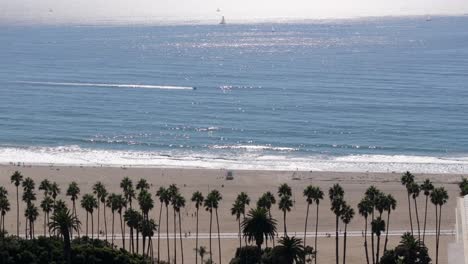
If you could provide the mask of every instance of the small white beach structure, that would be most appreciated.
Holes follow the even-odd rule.
[[[448,264],[468,264],[468,195],[466,196],[457,198],[457,203],[455,211],[456,217],[455,231],[456,237],[456,241],[448,244]]]

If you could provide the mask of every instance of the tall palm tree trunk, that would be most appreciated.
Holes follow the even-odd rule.
[[[337,214],[336,217],[336,228],[335,245],[335,250],[336,264],[339,264],[339,239],[338,235],[339,235],[338,231],[339,225],[339,218]]]
[[[184,264],[184,260],[183,243],[182,235],[181,220],[181,215],[179,210],[178,214],[179,220],[179,226],[180,240],[181,254],[181,258],[182,264]]]
[[[315,231],[314,245],[315,255],[315,260],[314,258],[315,264],[317,264],[317,246],[318,236],[317,238],[318,232],[318,221],[319,209],[319,205],[317,202],[316,210],[316,214]]]
[[[133,232],[133,228],[134,227],[130,226],[130,246],[129,246],[132,253],[134,253],[134,246],[133,239],[134,235]]]
[[[413,235],[414,232],[413,231],[412,217],[411,210],[410,196],[409,192],[407,196],[408,198],[408,204],[409,216],[410,222],[411,234]]]
[[[271,210],[272,209],[268,209],[269,217],[271,219],[272,219]],[[273,247],[275,247],[275,238],[272,239]],[[246,240],[247,242],[247,238],[246,236]],[[245,220],[245,217],[244,218]]]
[[[383,251],[384,253],[387,249],[388,238],[389,228],[390,220],[391,208],[388,212],[387,217],[387,221],[386,232],[384,246],[384,251]]]
[[[142,233],[142,254],[144,258],[146,250],[146,247],[145,249],[146,241],[146,235],[144,235],[143,231]]]
[[[19,193],[18,186],[16,186],[16,190],[17,202],[17,237],[19,237]]]
[[[176,242],[177,244],[177,238],[176,233],[177,235],[176,220],[176,212],[174,208],[173,213],[173,215],[174,219],[173,217],[174,233],[174,264],[177,264],[177,247]]]
[[[88,225],[89,221],[88,218],[89,214],[87,211],[86,216],[86,236],[89,237],[88,232]]]
[[[159,262],[160,260],[160,234],[161,220],[163,204],[161,202],[160,213],[159,211],[158,227],[158,247],[157,258]]]
[[[287,233],[286,220],[286,210],[284,210],[283,213],[284,230],[284,236],[287,237]]]
[[[97,231],[98,229],[97,235],[97,239],[99,239],[100,231],[99,233],[100,225],[100,202],[98,202],[98,210],[97,225]]]
[[[139,231],[137,227],[135,228],[136,230],[136,252],[138,255],[139,249]]]
[[[212,229],[212,210],[210,210],[210,218],[209,235],[209,246],[210,252],[209,250],[210,256],[210,260],[213,261],[212,254],[212,241],[211,237]]]
[[[199,208],[197,208],[196,215],[196,245],[195,256],[196,264],[198,264],[198,257],[197,252],[199,248],[198,247],[198,235],[199,219]]]
[[[121,227],[122,239],[123,248],[124,250],[126,249],[125,244],[125,239],[126,241],[125,235],[123,221],[121,212],[120,214],[119,212],[120,216],[120,223]]]
[[[304,234],[304,249],[306,246],[306,238],[307,228],[309,213],[310,205],[308,202],[307,206],[306,215],[305,221]],[[306,257],[304,254],[304,263],[305,261],[305,257]]]
[[[372,259],[372,263],[374,264],[376,263],[375,256],[375,245],[374,236],[374,232],[371,231],[371,247]],[[374,209],[372,209],[372,214],[371,212],[372,218],[372,222],[374,219]]]
[[[47,225],[46,221],[47,221],[46,217],[47,213],[45,211],[44,214],[44,225],[43,223],[44,231],[44,237],[46,237],[46,223]]]
[[[418,237],[419,241],[421,239],[420,232],[420,225],[419,221],[418,208],[416,198],[413,198],[415,207],[415,211],[417,223],[418,233]]]
[[[439,247],[439,243],[440,225],[439,225],[441,214],[438,209],[436,204],[436,264],[438,264],[438,259]]]
[[[241,240],[242,242],[241,233],[241,224],[240,217],[236,220],[238,220],[238,226],[239,234],[238,232],[239,242],[239,249],[243,248],[242,247],[242,243]],[[269,237],[266,237],[266,242],[268,238]]]
[[[425,207],[424,221],[423,228],[423,238],[422,240],[424,244],[425,238],[426,228],[427,212],[428,200],[429,196],[427,195],[426,194]]]
[[[346,262],[346,255],[347,243],[346,245],[347,241],[347,224],[345,224],[344,232],[343,245],[343,262],[341,263],[345,264]]]
[[[166,236],[167,242],[167,253],[168,263],[170,264],[170,249],[169,232],[169,218],[168,205],[166,205],[166,232],[167,238]]]
[[[114,222],[115,214],[116,213],[112,212],[112,234],[111,243],[113,247],[114,245]]]
[[[105,233],[105,239],[107,242],[108,237],[106,236],[108,235],[107,228],[106,212],[106,205],[104,204],[103,212],[104,214],[104,223],[105,231],[104,229]]]
[[[218,240],[219,257],[219,264],[223,263],[222,262],[221,245],[220,230],[218,214],[217,208],[215,208],[216,219],[217,223]]]
[[[369,255],[368,251],[367,234],[367,229],[368,225],[367,222],[368,218],[366,215],[365,220],[364,237],[364,245],[366,257],[366,260],[367,264],[369,264]]]
[[[377,241],[376,256],[376,264],[380,263],[379,262],[379,258],[380,244],[380,236],[381,238],[380,234],[378,235],[377,236]]]
[[[64,233],[63,231],[64,241],[64,255],[67,262],[67,264],[70,264],[71,262],[71,246],[69,233],[66,229]]]
[[[93,240],[94,238],[94,220],[93,213],[91,213],[91,234]]]

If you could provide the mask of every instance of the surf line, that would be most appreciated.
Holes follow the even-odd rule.
[[[196,87],[182,86],[158,85],[131,84],[124,84],[102,83],[91,83],[69,82],[45,82],[23,81],[17,81],[16,83],[32,84],[41,85],[64,86],[90,87],[97,87],[120,88],[124,88],[147,89],[156,89],[177,90],[196,90]]]

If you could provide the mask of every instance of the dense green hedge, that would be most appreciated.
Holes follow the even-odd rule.
[[[65,263],[63,248],[63,241],[56,238],[47,238],[41,237],[31,240],[19,239],[16,237],[8,236],[10,237],[0,238],[0,264],[14,263],[35,264],[47,264],[52,263],[60,264]],[[108,243],[104,241],[84,238],[80,239],[76,239],[72,241],[72,264],[110,263],[115,264],[138,264],[149,263],[149,260],[145,260],[141,255],[131,254],[123,249],[118,250],[114,248]]]

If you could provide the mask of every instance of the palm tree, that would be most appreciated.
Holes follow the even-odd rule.
[[[347,243],[346,245],[347,239],[347,227],[353,218],[355,213],[353,209],[349,205],[345,204],[342,210],[344,210],[343,211],[341,215],[341,219],[343,222],[345,226],[344,229],[344,235],[343,254],[343,264],[347,263],[346,262],[346,255]]]
[[[25,234],[27,235],[28,226],[27,226],[29,222],[30,228],[29,226],[30,232],[30,236],[32,239],[33,231],[33,225],[32,227],[33,222],[32,219],[35,220],[35,214],[37,214],[37,208],[33,205],[33,201],[37,200],[36,199],[36,195],[34,191],[35,187],[35,183],[31,178],[27,177],[22,183],[23,190],[23,194],[22,198],[25,203],[26,203],[25,215]]]
[[[25,216],[27,220],[28,222],[29,220],[29,224],[30,230],[29,228],[30,235],[30,239],[33,239],[34,237],[35,232],[34,229],[34,223],[39,215],[37,207],[32,203],[28,203],[25,212]]]
[[[358,206],[359,214],[364,217],[365,221],[364,232],[364,245],[366,257],[367,264],[369,264],[369,258],[367,242],[367,233],[368,221],[368,217],[371,212],[373,209],[372,201],[370,201],[368,197],[364,197],[359,203]]]
[[[69,184],[69,185],[66,192],[66,196],[70,196],[72,203],[72,212],[75,217],[77,217],[76,206],[76,200],[77,200],[80,193],[80,189],[78,185],[75,181],[74,181]],[[79,228],[77,233],[79,237],[79,234],[80,236]],[[73,230],[70,231],[73,232]],[[73,235],[73,233],[70,234]]]
[[[55,182],[53,182],[50,186],[50,194],[52,197],[54,201],[55,202],[58,195],[61,191],[57,183]]]
[[[150,187],[149,183],[148,183],[145,178],[144,180],[143,178],[141,179],[137,182],[136,189],[140,191],[140,192],[144,190],[149,191]]]
[[[380,241],[380,239],[381,233],[385,231],[385,221],[379,216],[371,222],[371,225],[372,231],[377,237],[376,258],[376,264],[380,263],[379,262]]]
[[[126,208],[126,199],[120,194],[114,197],[116,201],[115,201],[117,205],[117,211],[119,215],[120,219],[121,233],[123,238],[122,241],[122,246],[124,250],[126,249],[125,244],[125,234],[123,220],[123,216],[122,211],[125,206]]]
[[[181,250],[181,256],[182,264],[184,263],[183,244],[182,235],[181,220],[181,216],[180,209],[185,207],[185,198],[183,197],[179,194],[177,194],[173,199],[173,205],[176,212],[178,213],[179,229],[180,244]]]
[[[293,207],[293,203],[290,196],[288,195],[282,195],[280,198],[279,204],[279,208],[283,213],[284,232],[284,236],[287,236],[287,227],[286,218],[287,212],[290,212],[292,207]]]
[[[72,211],[75,217],[76,215],[77,217],[76,208],[76,200],[77,200],[80,193],[80,189],[78,185],[75,181],[74,181],[69,184],[66,194],[66,196],[70,196],[70,198],[72,202]]]
[[[204,206],[203,205],[204,198],[202,193],[198,191],[197,191],[192,194],[192,196],[191,201],[195,203],[196,213],[196,247],[194,248],[198,249],[198,236],[199,230],[198,232],[199,222],[199,210],[200,206]],[[197,251],[196,253],[196,257],[195,259],[197,264],[198,262]],[[158,239],[159,240],[159,235],[158,234]],[[202,264],[203,262],[203,257],[202,259]],[[159,250],[159,246],[158,246],[158,251]],[[158,244],[159,245],[159,241],[158,241]],[[161,216],[161,211],[160,214]]]
[[[407,186],[409,192],[410,192],[414,202],[416,219],[418,231],[418,240],[420,240],[421,239],[420,234],[420,227],[418,209],[417,204],[417,200],[416,200],[420,193],[420,187],[417,183],[413,182],[414,183],[410,183],[408,187]]]
[[[275,249],[279,254],[279,258],[280,262],[286,264],[301,263],[305,254],[304,247],[303,247],[301,239],[300,239],[293,237],[295,236],[291,237],[286,236],[281,238],[278,242],[279,244]]]
[[[317,264],[317,243],[318,235],[317,237],[318,231],[318,223],[319,207],[320,201],[323,200],[324,193],[323,192],[319,187],[313,187],[312,198],[316,205],[316,214],[315,229],[314,248],[315,252],[315,256],[314,258],[315,264]]]
[[[157,225],[153,219],[143,219],[141,222],[140,227],[143,239],[143,256],[150,256],[151,261],[153,259],[152,254],[152,250],[150,252],[150,248],[152,249],[152,239],[150,239],[154,236],[154,232],[155,232],[157,228]],[[146,239],[144,238],[148,238],[148,248],[146,249],[145,243]]]
[[[387,220],[386,231],[384,247],[384,252],[387,250],[388,236],[390,220],[390,217],[391,211],[396,209],[397,202],[394,197],[390,194],[389,193],[386,197],[385,202],[385,209],[387,212]]]
[[[125,200],[126,200],[126,204],[131,208],[132,208],[132,204],[133,198],[134,200],[136,196],[135,191],[133,187],[133,183],[129,177],[124,177],[126,178],[123,178],[120,184],[121,189],[122,188]]]
[[[72,230],[78,231],[81,224],[77,217],[67,209],[63,210],[55,210],[51,218],[51,222],[48,225],[50,231],[54,232],[58,232],[64,239],[64,255],[67,262],[69,264],[71,263],[71,244],[70,239],[71,241],[70,235],[72,232]]]
[[[232,215],[236,217],[236,221],[238,221],[239,233],[238,232],[239,242],[239,248],[242,248],[242,245],[241,240],[242,242],[241,235],[241,218],[240,220],[242,213],[242,205],[240,201],[236,199],[236,200],[233,204],[231,210],[231,215]]]
[[[422,240],[424,244],[425,238],[426,226],[427,214],[427,210],[428,202],[430,194],[434,188],[433,184],[432,183],[429,179],[426,179],[420,186],[425,196],[425,211],[424,215],[423,234],[423,238]]]
[[[91,194],[84,194],[81,201],[81,205],[86,212],[86,235],[88,238],[88,225],[89,221],[88,219],[89,213],[91,216],[92,227],[91,231],[92,236],[93,238],[93,229],[94,231],[93,224],[93,215],[94,209],[98,207],[98,203],[95,197]]]
[[[276,204],[276,200],[274,195],[269,191],[268,191],[261,196],[257,202],[257,207],[261,207],[267,209],[268,211],[269,217],[272,218],[271,211],[271,209],[272,205]],[[272,243],[273,241],[273,247],[275,244],[275,240],[273,237]]]
[[[411,234],[415,233],[413,231],[412,219],[411,208],[410,198],[411,194],[409,187],[412,184],[410,183],[414,183],[414,175],[407,171],[406,173],[402,175],[401,180],[402,185],[404,185],[405,186],[407,190],[408,206],[410,223],[411,230]]]
[[[371,216],[371,218],[370,222],[374,221],[375,219],[375,209],[379,210],[380,215],[380,217],[383,211],[383,203],[381,203],[381,199],[383,195],[379,189],[378,190],[375,186],[371,186],[366,190],[365,195],[371,203],[372,208],[370,212]],[[375,251],[374,234],[375,233],[371,232],[371,249],[372,263],[376,263],[375,256]]]
[[[209,234],[210,256],[210,260],[212,260],[212,253],[211,240],[212,220],[212,216],[213,208],[215,211],[218,230],[218,235],[219,257],[219,263],[221,264],[221,250],[220,235],[219,222],[218,213],[217,208],[218,210],[219,203],[222,199],[222,197],[218,190],[212,190],[207,196],[204,202],[204,207],[205,205],[206,210],[210,212],[210,230]]]
[[[104,211],[106,206],[105,204],[106,202],[106,198],[108,194],[106,189],[103,183],[99,181],[93,185],[93,192],[96,196],[98,200],[98,208],[97,206],[98,212],[97,223],[98,229],[98,233],[97,237],[99,240],[100,230],[100,208],[101,202],[104,206]],[[106,240],[107,240],[107,229],[105,226]],[[104,215],[104,219],[105,225],[106,227],[106,219]]]
[[[0,205],[1,219],[0,224],[2,232],[1,232],[3,237],[5,233],[5,217],[6,213],[10,210],[10,205],[9,200],[5,197],[1,197],[0,200]]]
[[[161,187],[156,194],[159,198],[162,207],[163,202],[166,208],[166,231],[167,249],[167,253],[168,263],[170,263],[170,251],[169,230],[169,211],[168,206],[171,201],[171,199],[170,192],[166,189],[162,187]],[[158,260],[160,260],[160,250],[159,241],[158,244]],[[158,242],[159,240],[159,231],[158,233]]]
[[[119,208],[121,208],[120,200],[117,194],[113,193],[107,197],[106,206],[110,208],[112,213],[112,231],[111,244],[114,245],[114,238],[115,216],[115,212],[119,210]]]
[[[292,192],[291,188],[288,184],[284,183],[280,185],[278,189],[278,195],[279,197],[286,196],[292,196]]]
[[[195,252],[197,253],[198,252],[199,257],[200,255],[201,263],[204,263],[204,257],[207,252],[206,247],[204,246],[200,246],[199,248],[195,248]],[[197,262],[198,257],[196,255],[196,264]]]
[[[175,197],[179,194],[179,190],[177,186],[175,184],[171,184],[168,188],[167,190],[170,198],[171,204],[173,208],[173,217],[174,237],[174,264],[178,263],[177,262],[177,238],[176,234],[177,234],[176,215]]]
[[[460,196],[464,196],[468,194],[468,179],[464,177],[463,177],[461,182],[458,183],[458,185],[460,189]]]
[[[247,217],[243,220],[242,225],[242,229],[243,235],[247,238],[249,242],[254,241],[260,251],[265,238],[269,238],[274,239],[276,232],[277,221],[271,218],[268,214],[267,209],[260,207],[256,207],[258,208],[252,209],[248,212]]]
[[[306,240],[307,228],[310,206],[313,202],[314,201],[313,197],[314,193],[314,186],[310,185],[304,189],[303,194],[306,199],[307,205],[305,221],[304,234],[304,240],[303,238],[304,244],[304,249],[306,246]],[[304,256],[304,263],[305,261],[305,254]]]
[[[54,202],[52,198],[48,196],[45,196],[40,205],[42,210],[44,213],[44,237],[46,237],[46,231],[49,220],[49,215],[53,208],[54,204]]]
[[[15,185],[16,189],[16,193],[17,207],[16,205],[17,213],[17,235],[19,238],[19,187],[23,180],[23,177],[21,173],[17,171],[15,171],[12,175],[10,179],[13,184]]]
[[[156,195],[158,198],[161,204],[160,209],[158,221],[158,227],[159,227],[157,231],[158,231],[158,248],[157,252],[158,256],[157,257],[158,261],[160,261],[160,231],[162,212],[164,201],[163,197],[165,196],[166,190],[164,187],[160,187],[156,193]]]
[[[139,219],[143,217],[141,216],[140,218],[140,213],[134,209],[130,208],[124,213],[124,219],[126,223],[130,228],[130,240],[133,241],[133,238],[134,234],[133,235],[134,229],[136,229],[138,227],[139,223]],[[134,253],[134,251],[133,242],[131,244],[131,252]]]
[[[48,179],[44,179],[40,184],[38,188],[39,190],[44,192],[44,195],[45,197],[48,196],[51,191],[51,184],[49,180]]]
[[[441,210],[443,205],[447,202],[449,197],[447,191],[442,187],[437,187],[439,188],[434,188],[430,196],[431,198],[431,202],[435,205],[436,211],[436,264],[438,264],[439,247],[441,219],[442,218],[442,214]]]
[[[5,234],[5,216],[8,211],[10,211],[10,203],[7,197],[7,193],[5,188],[5,193],[0,196],[0,205],[1,221],[0,219],[1,235],[4,236]],[[0,187],[3,188],[5,187]]]
[[[154,202],[152,198],[150,193],[145,189],[142,189],[139,194],[138,197],[138,201],[142,215],[144,220],[149,220],[149,212],[154,206]],[[143,246],[143,252],[145,249],[143,244]],[[137,240],[137,244],[138,246],[138,242]],[[144,236],[143,239],[145,239]]]
[[[343,198],[344,194],[344,191],[342,187],[338,184],[334,184],[329,190],[329,198],[331,202],[331,209],[335,215],[336,236],[335,237],[335,250],[336,264],[340,263],[339,262],[339,239],[338,235],[339,229],[339,219],[342,213],[342,209],[344,204]]]

